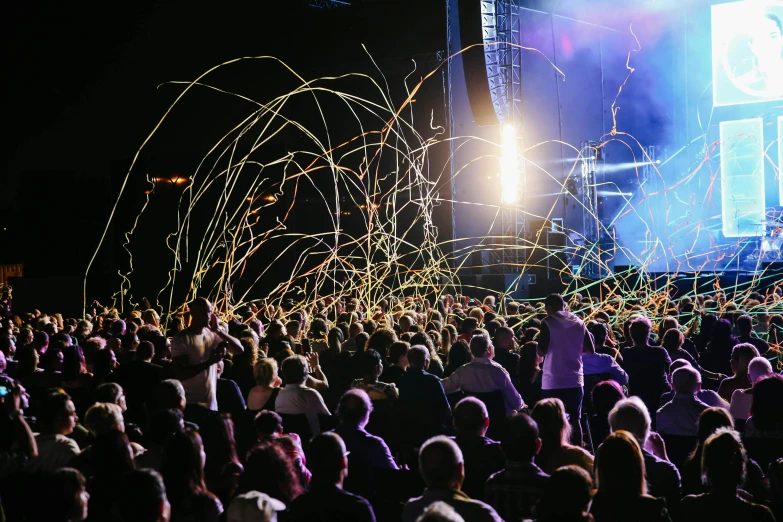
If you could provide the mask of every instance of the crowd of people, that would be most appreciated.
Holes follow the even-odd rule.
[[[285,300],[278,306],[259,304],[217,314],[209,300],[199,297],[165,321],[148,305],[124,314],[94,302],[83,320],[13,309],[9,300],[0,311],[0,521],[104,522],[375,521],[431,522],[488,521],[766,521],[783,520],[783,381],[780,352],[783,316],[775,314],[782,296],[774,291],[734,302],[719,294],[656,300],[551,295],[541,302],[526,303],[445,295],[437,299],[403,298],[366,309],[356,298],[325,298],[306,304]]]

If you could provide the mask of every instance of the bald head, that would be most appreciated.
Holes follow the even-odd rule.
[[[430,358],[429,350],[425,346],[419,345],[415,345],[410,348],[407,355],[410,367],[414,369],[427,369]]]
[[[429,489],[460,489],[464,478],[464,459],[461,451],[455,442],[444,436],[438,436],[428,440],[422,447],[419,456],[420,472]]]
[[[190,311],[191,319],[191,327],[197,329],[206,327],[209,323],[212,312],[212,304],[205,297],[198,297],[189,303],[188,307]]]

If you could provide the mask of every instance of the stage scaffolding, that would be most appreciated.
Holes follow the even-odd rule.
[[[485,58],[490,91],[494,108],[500,122],[501,126],[512,125],[517,140],[516,147],[518,154],[516,163],[519,173],[519,186],[515,203],[501,203],[501,239],[497,250],[493,251],[491,264],[498,268],[494,271],[508,274],[519,273],[525,264],[526,217],[526,175],[523,154],[522,109],[522,51],[520,45],[520,8],[518,0],[482,0],[481,5]]]

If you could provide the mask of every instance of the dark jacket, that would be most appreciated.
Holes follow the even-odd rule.
[[[484,499],[485,485],[490,476],[501,470],[505,467],[505,457],[500,448],[500,443],[483,436],[458,436],[453,438],[462,451],[464,460],[465,478],[461,489],[470,497],[476,499]]]
[[[660,406],[660,398],[663,393],[671,390],[671,388],[667,380],[667,375],[671,362],[668,352],[664,348],[655,346],[625,348],[623,352],[623,367],[629,375],[629,395],[636,395],[640,397],[651,413],[657,411]]]
[[[434,375],[420,369],[409,368],[399,383],[399,399],[397,405],[401,435],[404,444],[419,444],[431,437],[445,432],[445,428],[450,423],[451,409],[440,379]]]
[[[352,494],[332,485],[321,485],[316,483],[311,485],[310,490],[297,498],[290,504],[288,520],[292,522],[375,522],[375,517],[373,509],[367,500],[359,496]]]
[[[664,500],[645,495],[640,497],[619,499],[606,497],[598,493],[593,500],[590,512],[597,522],[672,522]]]

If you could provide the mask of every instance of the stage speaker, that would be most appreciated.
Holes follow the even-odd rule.
[[[472,252],[471,251],[469,264],[473,274],[484,274],[489,272],[489,267],[492,263],[490,252],[485,250],[476,250]]]
[[[567,236],[564,232],[547,231],[547,235],[546,244],[550,249],[562,249],[566,247],[567,243]]]
[[[498,125],[499,121],[492,102],[487,73],[487,65],[484,52],[482,28],[482,2],[478,0],[459,0],[458,4],[460,37],[462,49],[474,45],[461,54],[463,67],[469,101],[475,121],[480,126]]]
[[[555,277],[568,275],[569,271],[573,271],[573,267],[569,267],[569,258],[565,251],[561,250],[552,250],[547,258],[547,276],[550,280]]]
[[[544,234],[547,228],[547,219],[531,219],[527,221],[528,229],[533,236],[539,233]]]

